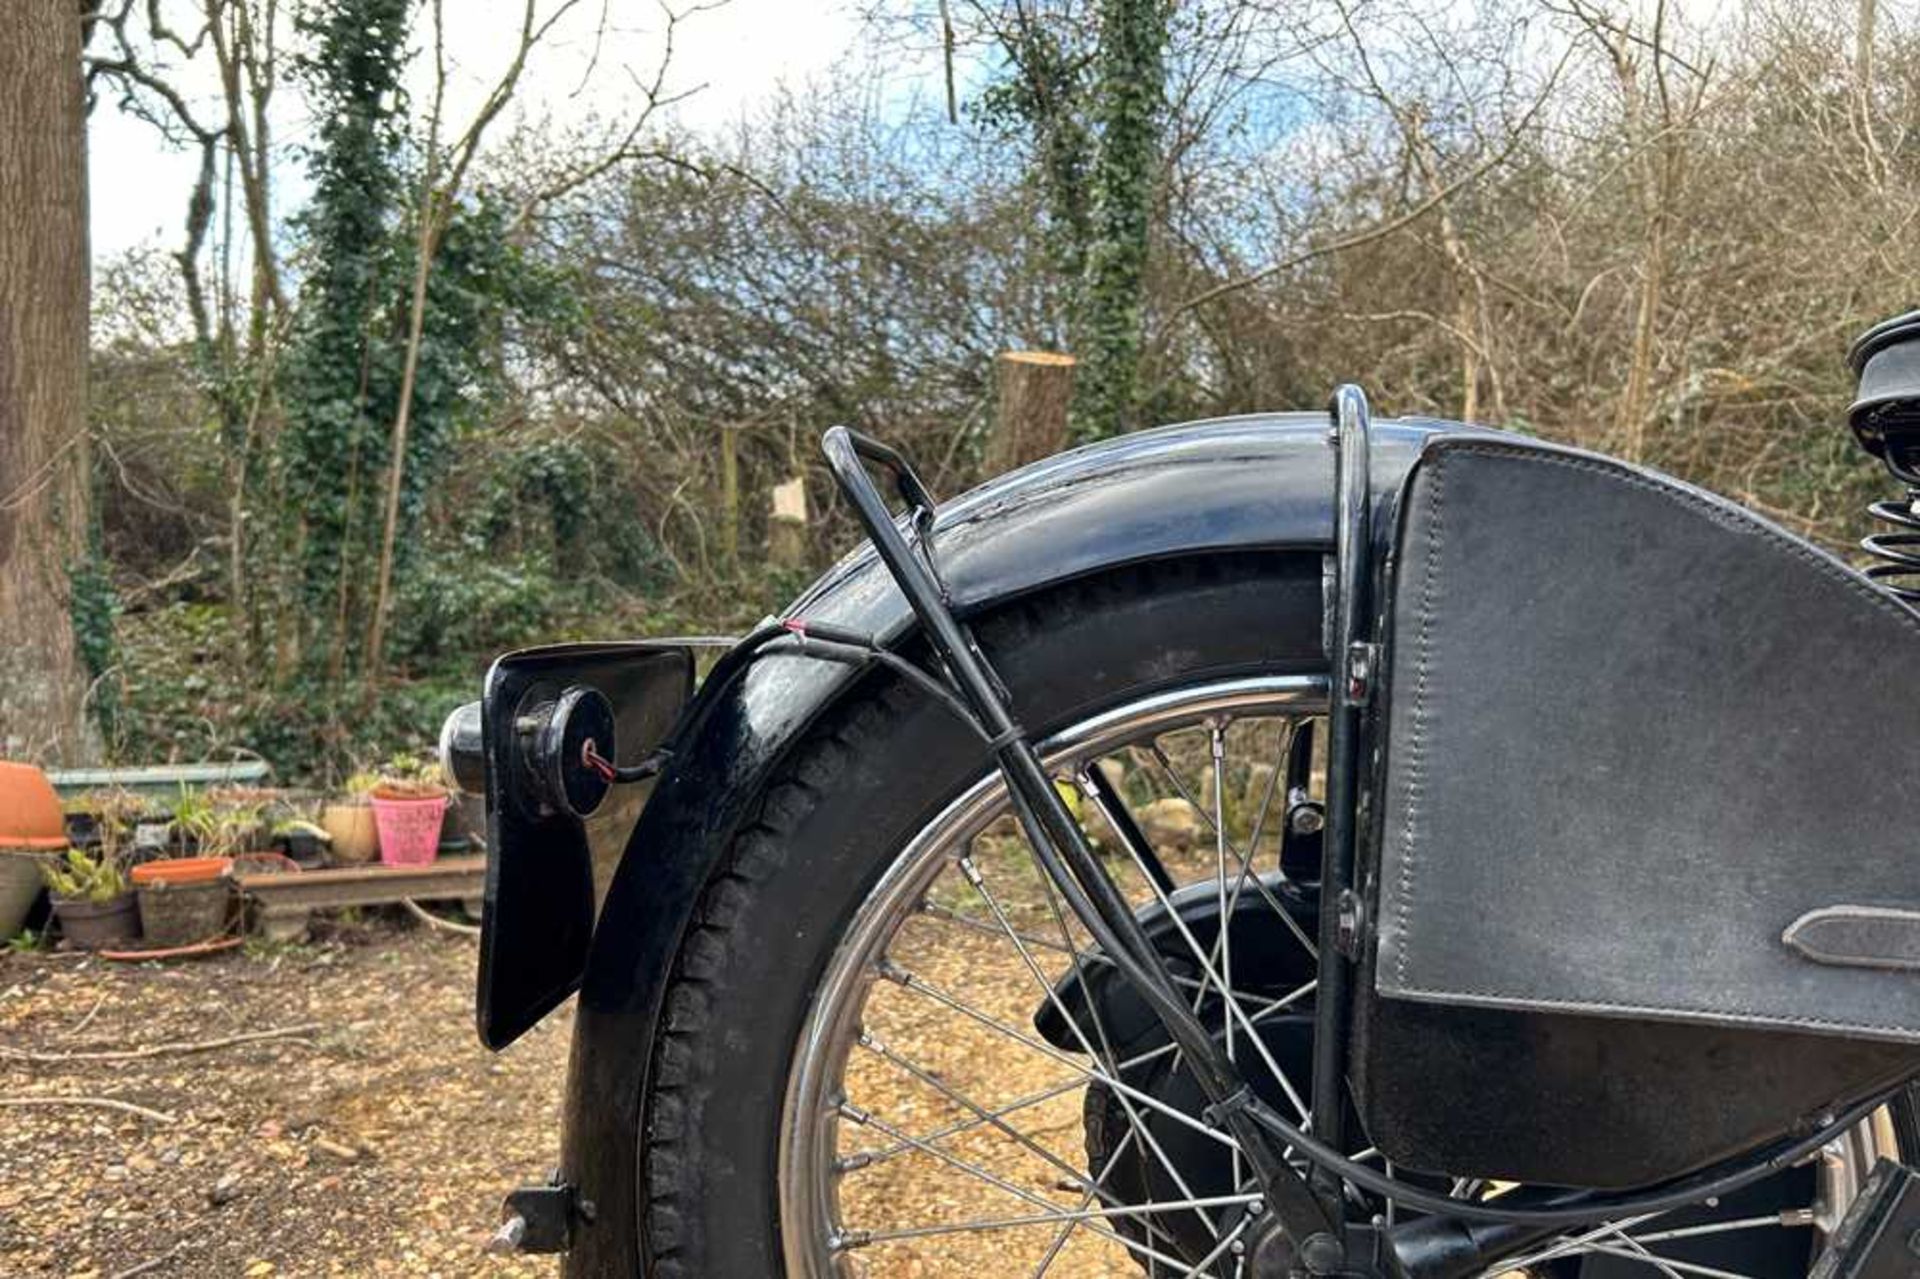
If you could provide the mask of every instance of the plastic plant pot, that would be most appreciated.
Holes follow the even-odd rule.
[[[447,803],[446,795],[412,798],[390,798],[375,794],[371,800],[379,835],[380,857],[383,864],[394,866],[416,866],[429,864],[435,859]]]
[[[98,950],[139,938],[141,934],[141,918],[137,908],[135,894],[128,892],[104,902],[80,899],[53,898],[53,910],[68,943],[77,949]]]

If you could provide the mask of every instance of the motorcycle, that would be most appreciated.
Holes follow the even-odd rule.
[[[940,505],[898,451],[842,427],[825,434],[826,461],[868,541],[749,637],[560,645],[504,655],[441,736],[449,775],[487,798],[489,863],[478,981],[479,1035],[499,1050],[578,992],[560,1168],[507,1197],[497,1247],[564,1254],[574,1276],[1089,1275],[1446,1279],[1468,1275],[1871,1276],[1920,1273],[1920,885],[1910,848],[1920,793],[1884,761],[1920,744],[1920,707],[1900,673],[1920,630],[1920,311],[1877,325],[1854,346],[1853,433],[1906,487],[1864,573],[1730,502],[1641,467],[1511,434],[1430,419],[1374,420],[1361,390],[1341,386],[1325,414],[1256,415],[1150,430],[1048,458]]]

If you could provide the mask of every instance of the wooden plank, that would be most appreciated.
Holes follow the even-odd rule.
[[[420,867],[341,867],[287,874],[260,873],[235,876],[241,891],[271,911],[395,904],[403,900],[466,900],[480,897],[484,893],[486,856],[447,856]]]

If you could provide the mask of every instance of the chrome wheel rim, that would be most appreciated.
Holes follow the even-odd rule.
[[[981,1014],[951,993],[892,962],[889,950],[916,919],[952,924],[961,912],[932,902],[943,877],[958,875],[984,910],[963,927],[998,924],[1006,950],[1018,952],[1032,1003],[1047,998],[1040,978],[1071,966],[1072,936],[1064,923],[1059,970],[1040,963],[1038,931],[1019,927],[971,853],[1007,811],[1006,789],[997,773],[987,773],[911,837],[868,893],[827,966],[794,1052],[784,1101],[779,1150],[779,1215],[786,1272],[811,1279],[861,1274],[1025,1273],[1037,1276],[1140,1271],[1143,1258],[1165,1274],[1234,1275],[1247,1221],[1226,1225],[1254,1196],[1248,1193],[1157,1200],[1157,1212],[1191,1212],[1213,1231],[1212,1248],[1191,1264],[1145,1230],[1131,1240],[1125,1227],[1147,1218],[1103,1191],[1104,1171],[1088,1169],[1079,1146],[1041,1140],[1008,1117],[1084,1095],[1086,1082],[1023,1106],[1021,1096],[978,1099],[893,1044],[866,1016],[876,992],[902,986],[947,1007],[956,1020]],[[1223,680],[1152,695],[1084,720],[1040,743],[1040,753],[1055,776],[1072,775],[1117,751],[1139,749],[1172,737],[1203,732],[1211,742],[1212,787],[1174,784],[1189,805],[1200,808],[1210,796],[1220,900],[1246,887],[1248,865],[1259,858],[1268,803],[1238,833],[1247,853],[1229,858],[1234,828],[1222,798],[1230,768],[1221,748],[1238,726],[1273,725],[1277,740],[1327,707],[1327,682],[1315,674]],[[1687,1236],[1648,1218],[1573,1231],[1491,1272],[1543,1271],[1582,1255],[1616,1257],[1671,1276],[1725,1273],[1657,1256],[1659,1244]],[[874,1147],[888,1161],[917,1160],[926,1173],[993,1196],[994,1211],[943,1218],[911,1195],[898,1223],[880,1224],[848,1207],[869,1208],[854,1184],[875,1172]],[[1828,1229],[1886,1141],[1884,1127],[1867,1126],[1822,1152],[1816,1202],[1775,1225]],[[901,1076],[950,1112],[938,1121],[879,1114],[847,1074],[856,1053],[864,1064]],[[1053,1191],[957,1145],[987,1129],[1034,1169],[1060,1174]],[[1196,981],[1203,998],[1210,978],[1232,990],[1231,945],[1223,940]],[[951,1269],[927,1268],[921,1249],[970,1238]],[[1003,1050],[1032,1054],[1042,1047],[1014,1040],[1021,1022],[1000,1016]],[[1261,1045],[1251,1021],[1266,1014],[1231,998],[1247,1044]],[[1121,1096],[1135,1139],[1147,1098]],[[1102,1064],[1098,1049],[1082,1038],[1090,1072]],[[1461,1182],[1455,1193],[1479,1196],[1487,1188]],[[1277,772],[1266,774],[1269,801]]]

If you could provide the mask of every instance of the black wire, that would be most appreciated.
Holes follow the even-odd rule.
[[[1811,1133],[1754,1162],[1744,1162],[1736,1171],[1716,1176],[1710,1171],[1663,1189],[1636,1195],[1595,1197],[1570,1206],[1506,1209],[1455,1199],[1406,1183],[1352,1160],[1284,1119],[1261,1101],[1248,1107],[1255,1120],[1280,1136],[1315,1163],[1368,1190],[1391,1199],[1396,1203],[1438,1216],[1497,1224],[1552,1226],[1577,1226],[1611,1218],[1666,1212],[1726,1196],[1789,1167],[1867,1117],[1885,1103],[1889,1094],[1882,1094],[1849,1109]]]
[[[984,741],[989,735],[962,700],[941,682],[908,660],[880,647],[867,637],[846,630],[809,625],[804,632],[791,632],[796,642],[790,645],[764,647],[758,655],[762,657],[809,657],[855,667],[879,664],[898,674],[935,699]]]

